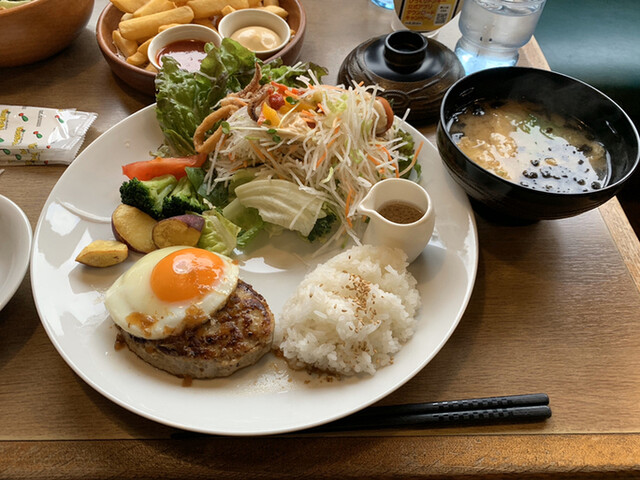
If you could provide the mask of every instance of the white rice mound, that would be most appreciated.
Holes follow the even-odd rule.
[[[393,362],[393,356],[414,333],[416,324],[415,314],[420,305],[420,298],[416,287],[417,281],[407,270],[407,256],[401,249],[365,245],[353,247],[320,265],[306,276],[293,296],[286,302],[280,321],[276,323],[274,345],[278,345],[283,355],[293,368],[309,368],[342,375],[352,375],[361,373],[374,374],[377,369]]]

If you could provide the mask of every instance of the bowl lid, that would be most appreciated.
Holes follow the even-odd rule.
[[[401,30],[365,41],[348,54],[341,66],[338,75],[338,81],[346,85],[363,82],[367,84],[377,84],[385,90],[378,94],[389,100],[396,115],[403,116],[406,110],[410,109],[408,121],[428,123],[437,120],[441,101],[448,88],[460,78],[464,77],[464,69],[454,53],[442,44],[432,39],[428,39],[419,33],[406,30]]]

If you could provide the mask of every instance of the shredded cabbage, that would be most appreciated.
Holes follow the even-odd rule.
[[[305,237],[309,234],[318,218],[324,202],[321,197],[312,193],[299,189],[298,186],[287,180],[265,179],[251,181],[235,188],[235,193],[240,203],[245,207],[251,207],[257,209],[263,220],[289,229],[301,232]]]

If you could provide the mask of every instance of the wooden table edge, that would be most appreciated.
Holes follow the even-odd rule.
[[[598,209],[625,264],[638,290],[640,291],[640,242],[627,218],[627,217],[618,200],[614,197]],[[548,70],[550,69],[549,65],[538,43],[534,37],[521,51],[522,56],[526,59],[526,63],[535,67]]]
[[[617,198],[614,197],[598,209],[625,264],[638,290],[640,291],[640,241],[631,226],[628,219]]]
[[[260,438],[261,447],[257,450],[254,438],[193,436],[179,439],[149,440],[27,441],[0,441],[0,477],[6,480],[24,478],[106,479],[119,478],[153,478],[161,474],[163,478],[307,478],[466,478],[516,478],[520,479],[565,478],[640,478],[640,438],[634,434],[540,434],[518,435],[431,435],[398,433],[385,437],[360,432],[354,436],[332,436],[330,443],[326,441],[327,437],[296,435]]]

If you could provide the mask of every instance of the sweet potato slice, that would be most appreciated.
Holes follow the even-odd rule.
[[[138,209],[128,205],[120,204],[113,213],[111,221],[113,233],[116,239],[127,245],[130,250],[142,253],[149,253],[157,248],[152,237],[152,231],[154,227],[158,222],[150,216]]]
[[[186,214],[165,219],[160,221],[153,227],[152,236],[154,243],[158,248],[162,248],[172,246],[196,246],[199,240],[204,223],[204,218],[198,215]]]
[[[107,267],[121,263],[128,257],[128,248],[124,243],[113,240],[95,240],[85,247],[83,249],[76,258],[76,261],[85,265],[93,267]]]

